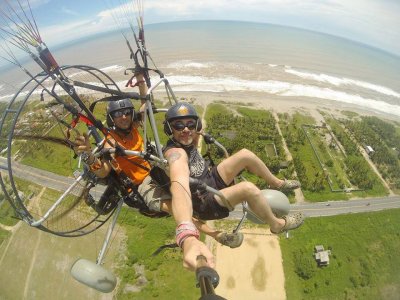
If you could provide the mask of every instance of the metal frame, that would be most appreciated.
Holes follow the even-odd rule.
[[[56,232],[45,227],[42,223],[50,217],[52,212],[62,203],[69,191],[81,181],[86,176],[83,172],[68,189],[63,193],[40,219],[35,219],[26,208],[18,193],[14,178],[12,167],[12,139],[18,119],[25,105],[34,91],[41,87],[46,80],[50,78],[54,79],[54,74],[48,74],[44,72],[40,72],[25,83],[10,101],[0,120],[0,136],[8,136],[7,149],[1,149],[6,151],[7,165],[0,165],[0,169],[7,171],[13,193],[9,193],[6,189],[6,184],[0,175],[0,184],[6,197],[20,218],[32,226],[51,233],[62,236],[79,236],[87,234],[102,226],[109,218],[103,219],[98,215],[93,220],[89,220],[86,225],[71,231],[65,232]],[[93,67],[82,65],[72,65],[60,67],[61,72],[70,69],[77,69],[88,73],[98,79],[104,87],[92,85],[77,81],[71,81],[75,86],[97,91],[108,93],[119,96],[137,99],[141,97],[136,93],[122,92],[112,78],[102,71]],[[154,114],[152,107],[153,97],[152,93],[159,85],[163,84],[172,97],[172,101],[177,102],[176,98],[171,88],[167,79],[161,78],[155,85],[150,88],[146,96],[145,104],[146,102],[145,118],[148,118],[153,128],[153,134],[158,155],[161,159],[158,163],[163,159],[160,140],[158,134]],[[88,115],[94,119],[94,117],[87,107],[82,107],[83,102],[72,97],[78,104]],[[57,99],[54,90],[55,85],[61,81],[58,78],[53,85],[52,91],[46,90],[47,93]],[[18,99],[28,86],[30,89],[20,103]],[[11,115],[11,123],[7,129],[5,126],[5,122]],[[93,229],[85,228],[94,222],[98,222]],[[100,74],[110,82],[104,82],[96,72]],[[160,112],[166,110],[157,110]],[[30,88],[30,84],[34,85]],[[16,104],[17,108],[13,108]],[[114,209],[110,214],[114,213]]]

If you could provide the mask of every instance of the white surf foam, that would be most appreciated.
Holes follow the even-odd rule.
[[[290,68],[286,68],[285,72],[305,79],[312,80],[320,82],[327,83],[337,86],[346,85],[352,85],[360,87],[374,91],[386,95],[395,97],[400,98],[400,94],[393,90],[389,88],[367,82],[346,78],[342,78],[329,75],[321,73],[322,74],[310,73],[301,71]]]
[[[14,96],[16,94],[10,94],[6,95],[0,96],[0,101],[7,101],[11,100]]]
[[[119,72],[126,69],[125,68],[124,66],[116,65],[110,65],[112,66],[108,66],[106,67],[100,68],[100,70],[106,73],[111,72]]]
[[[329,88],[325,88],[317,86],[300,84],[295,84],[287,82],[270,80],[266,81],[257,81],[243,80],[238,78],[232,77],[217,78],[197,76],[171,76],[168,78],[172,88],[176,91],[181,91],[188,92],[192,91],[207,92],[244,91],[263,92],[275,95],[290,97],[307,97],[316,98],[334,101],[356,105],[362,108],[400,116],[400,106],[390,104],[386,102],[373,99],[365,98],[359,95],[339,91]]]
[[[176,61],[171,63],[166,66],[166,68],[183,69],[193,68],[198,69],[203,69],[208,68],[214,66],[214,63],[211,62],[203,63],[198,62],[190,60],[179,60],[181,61]]]

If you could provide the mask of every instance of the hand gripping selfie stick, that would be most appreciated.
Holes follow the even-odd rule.
[[[197,287],[200,287],[201,292],[201,296],[198,300],[227,300],[222,297],[215,294],[214,288],[218,286],[219,282],[219,275],[214,269],[207,266],[207,260],[202,254],[197,257],[197,266],[196,271]]]

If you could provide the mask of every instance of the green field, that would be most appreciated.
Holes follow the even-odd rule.
[[[15,225],[19,220],[16,218],[14,210],[11,206],[9,202],[5,199],[1,201],[0,202],[0,223],[4,225],[11,226]]]
[[[400,270],[392,267],[400,264],[400,259],[397,254],[400,244],[400,209],[377,212],[318,218],[309,218],[301,228],[292,232],[290,239],[280,238],[286,283],[285,287],[288,299],[396,299],[400,291]],[[163,299],[199,299],[199,290],[194,287],[193,273],[183,270],[181,264],[181,254],[179,250],[166,250],[154,258],[150,256],[161,244],[173,241],[174,224],[172,219],[151,220],[129,211],[123,223],[128,235],[127,262],[119,272],[122,282],[117,299],[152,299],[156,297]],[[122,292],[126,287],[135,283],[139,276],[133,271],[135,263],[145,265],[146,278],[151,280],[141,292]],[[319,269],[313,257],[314,246],[320,244],[331,250],[330,265]],[[238,223],[231,221],[219,221],[215,224],[220,228],[231,229]],[[179,273],[179,285],[171,274]]]
[[[127,239],[127,247],[126,260],[120,262],[116,272],[121,281],[117,294],[117,299],[181,299],[198,299],[200,295],[200,290],[195,288],[195,276],[193,272],[186,271],[182,265],[182,254],[180,248],[166,249],[156,256],[151,256],[161,245],[175,243],[175,223],[172,217],[167,218],[155,219],[145,217],[131,210],[124,210],[121,215],[119,222],[126,231]],[[148,284],[143,285],[141,290],[137,292],[132,292],[128,290],[134,285],[140,285],[141,278],[134,268],[139,265],[143,265],[145,278],[148,280]]]
[[[285,286],[288,299],[397,299],[400,292],[400,275],[398,250],[400,246],[400,208],[378,212],[318,218],[309,218],[301,228],[293,232],[291,239],[280,238],[283,259],[285,276]],[[322,245],[327,249],[331,249],[330,266],[318,268],[312,254],[315,245]]]
[[[353,186],[344,171],[346,167],[344,162],[345,158],[345,154],[341,152],[339,147],[334,140],[333,136],[329,130],[325,127],[309,127],[304,125],[303,128],[318,160],[330,187],[332,191],[343,191],[344,189],[355,188],[358,188]]]

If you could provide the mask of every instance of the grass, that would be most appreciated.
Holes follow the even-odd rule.
[[[0,201],[0,223],[4,225],[11,226],[13,226],[20,220],[16,218],[14,209],[13,208],[8,201],[9,200],[4,199],[3,201]]]
[[[0,193],[0,223],[9,226],[13,226],[20,220],[16,218],[15,211],[3,193]],[[38,194],[42,187],[27,181],[16,178],[14,178],[14,182],[18,191],[23,191],[23,199],[30,198]],[[13,201],[15,201],[14,193],[10,186],[10,184],[7,176],[2,175],[2,178],[7,188],[7,192]],[[15,205],[18,206],[18,204]]]
[[[216,103],[212,103],[207,106],[207,110],[205,118],[206,120],[206,122],[210,122],[213,116],[220,114],[231,114],[231,113],[226,107],[226,105]]]
[[[200,295],[200,290],[195,288],[195,277],[193,273],[183,269],[182,264],[182,256],[180,248],[166,249],[156,256],[151,254],[164,244],[174,243],[175,235],[175,223],[173,218],[168,218],[154,219],[143,216],[129,209],[125,209],[122,213],[119,221],[125,229],[127,236],[127,242],[126,261],[121,262],[117,272],[121,282],[117,295],[117,299],[194,299],[198,299]],[[134,265],[144,265],[145,276],[148,281],[139,292],[135,292],[129,291],[129,288],[138,283],[139,276],[134,269]]]
[[[393,209],[384,211],[360,214],[342,215],[332,217],[314,218],[309,218],[301,228],[293,232],[293,236],[290,240],[281,238],[280,242],[282,251],[286,283],[287,299],[397,299],[400,292],[400,270],[396,266],[400,266],[400,258],[397,254],[400,246],[400,225],[398,221],[400,217],[400,209]],[[331,249],[330,265],[322,268],[317,267],[313,257],[313,249],[315,245],[322,245],[327,249]]]

